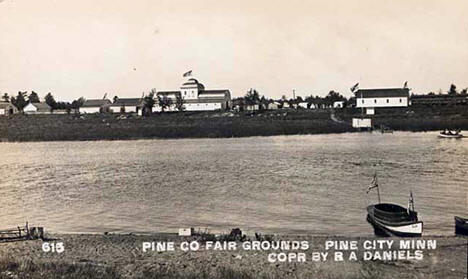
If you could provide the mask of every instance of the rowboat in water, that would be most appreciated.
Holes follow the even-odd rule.
[[[455,221],[455,233],[457,234],[464,235],[468,235],[468,219],[456,216],[454,217]]]
[[[412,237],[421,236],[423,231],[423,222],[418,220],[417,212],[414,209],[414,202],[412,192],[410,192],[410,199],[407,208],[393,203],[381,203],[376,174],[374,178],[366,193],[368,193],[372,188],[377,188],[379,203],[367,206],[367,221],[373,226],[375,234],[379,236],[389,236]]]

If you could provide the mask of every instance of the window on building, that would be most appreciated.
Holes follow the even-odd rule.
[[[402,99],[400,97],[399,102],[402,103]]]
[[[364,104],[364,99],[362,99],[362,104]]]
[[[389,99],[387,99],[386,102],[389,103]]]
[[[377,99],[374,99],[374,103],[377,103]]]

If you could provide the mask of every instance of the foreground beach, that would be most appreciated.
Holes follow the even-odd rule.
[[[466,278],[467,271],[466,238],[452,236],[419,238],[423,240],[437,240],[437,249],[423,250],[423,260],[402,260],[388,261],[376,260],[362,261],[362,248],[358,252],[358,260],[337,262],[330,258],[325,261],[313,261],[312,253],[323,252],[332,253],[336,250],[326,250],[324,243],[328,240],[357,241],[360,245],[364,241],[379,240],[373,237],[363,238],[352,238],[316,236],[275,236],[272,240],[284,240],[307,241],[311,246],[305,251],[307,262],[269,263],[268,254],[276,251],[250,251],[239,249],[232,251],[225,251],[204,250],[204,241],[200,251],[184,252],[178,248],[181,242],[196,240],[193,236],[184,238],[167,234],[143,235],[113,235],[70,234],[66,235],[48,235],[48,243],[62,242],[64,246],[64,253],[44,252],[42,246],[44,242],[40,240],[0,243],[0,278]],[[163,252],[150,251],[142,252],[142,242],[174,242],[177,249]],[[255,240],[254,236],[247,239]]]

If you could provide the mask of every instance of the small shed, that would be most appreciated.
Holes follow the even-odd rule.
[[[335,101],[333,104],[333,108],[342,108],[344,107],[344,103],[346,102],[342,101]]]
[[[10,102],[0,102],[0,116],[6,116],[18,113],[18,109]]]

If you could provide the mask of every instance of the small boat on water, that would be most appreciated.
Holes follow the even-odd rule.
[[[396,204],[388,203],[381,203],[380,198],[380,193],[378,192],[379,203],[367,206],[367,221],[373,226],[375,234],[379,236],[389,236],[412,237],[421,236],[423,231],[423,222],[418,220],[417,213],[414,209],[414,203],[412,194],[410,191],[410,200],[407,208]],[[368,188],[367,193],[373,188],[377,188],[379,191],[376,174],[372,183]]]
[[[456,216],[454,217],[455,221],[455,233],[461,235],[468,235],[468,218],[464,218]]]
[[[462,138],[463,136],[460,132],[460,130],[450,131],[452,130],[445,129],[445,130],[439,133],[438,137],[443,138]]]

